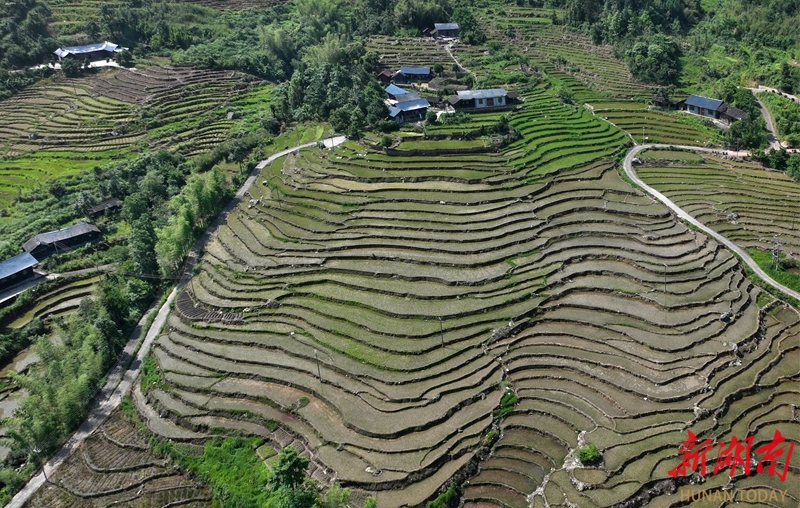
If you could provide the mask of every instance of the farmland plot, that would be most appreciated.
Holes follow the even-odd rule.
[[[744,248],[753,248],[770,251],[776,242],[780,242],[784,253],[795,258],[800,257],[800,235],[797,220],[800,215],[800,185],[782,172],[769,170],[756,163],[741,163],[702,153],[702,161],[689,164],[658,159],[660,151],[651,151],[646,154],[654,159],[636,171],[644,181],[662,192],[703,223],[734,241]]]
[[[0,115],[4,119],[0,128],[0,154],[7,158],[0,163],[0,203],[7,202],[44,181],[72,174],[125,155],[137,146],[146,146],[153,150],[168,149],[190,156],[207,150],[225,140],[234,123],[227,118],[228,109],[219,109],[223,103],[234,110],[237,98],[247,98],[251,77],[240,73],[153,66],[135,71],[119,69],[101,71],[95,76],[60,80],[56,82],[38,84],[0,102]]]
[[[40,506],[99,507],[113,506],[165,508],[171,506],[212,507],[210,489],[168,464],[166,459],[154,456],[148,449],[146,438],[137,431],[133,423],[125,419],[121,412],[116,412],[91,436],[84,442],[50,480],[24,505],[31,508]]]
[[[800,426],[783,410],[765,424],[762,415],[792,392],[799,367],[787,360],[798,349],[799,316],[776,301],[759,306],[761,291],[747,279],[736,259],[715,242],[684,227],[662,205],[622,181],[611,160],[626,141],[625,134],[582,108],[563,106],[542,88],[525,93],[525,105],[509,122],[524,136],[498,153],[391,157],[351,142],[331,150],[303,149],[267,165],[246,197],[213,234],[183,304],[176,306],[153,352],[163,377],[162,389],[139,403],[152,422],[177,436],[228,429],[256,434],[280,448],[279,434],[303,442],[313,463],[345,484],[377,492],[379,507],[422,504],[462,468],[479,467],[463,495],[469,505],[538,506],[575,503],[579,506],[610,506],[632,499],[666,479],[688,430],[723,439],[749,432],[762,444],[776,424],[795,440]],[[757,395],[761,386],[782,394],[735,426],[721,421],[733,400]],[[493,414],[505,389],[513,389],[520,400],[500,426],[491,460],[478,464],[477,455],[494,423]],[[598,445],[606,458],[600,468],[574,468],[574,450],[585,441]]]

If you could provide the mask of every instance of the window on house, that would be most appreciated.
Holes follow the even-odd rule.
[[[483,99],[478,99],[478,104],[483,104]]]

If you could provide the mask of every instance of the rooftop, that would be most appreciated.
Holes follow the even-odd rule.
[[[11,276],[37,264],[38,262],[30,253],[26,252],[0,262],[0,279],[1,279]]]
[[[389,115],[393,118],[402,112],[428,108],[430,105],[427,99],[422,98],[416,100],[401,102],[393,106],[389,106]]]
[[[115,208],[121,206],[122,202],[117,198],[113,198],[106,200],[93,207],[89,210],[89,214],[92,215],[106,210],[110,208]]]
[[[427,75],[431,74],[430,67],[413,67],[401,66],[399,73],[406,75]]]
[[[397,86],[393,84],[388,85],[384,90],[387,94],[394,96],[402,95],[404,94],[408,94],[409,92],[408,91]]]
[[[23,244],[23,249],[28,252],[32,251],[40,245],[49,245],[86,234],[93,232],[99,232],[99,229],[94,225],[84,222],[80,222],[72,226],[58,230],[39,234],[33,237]]]
[[[502,97],[507,96],[507,90],[500,88],[495,89],[471,90],[461,91],[457,91],[458,98],[464,100],[481,99]]]
[[[458,30],[460,26],[456,23],[434,23],[434,26],[436,30]]]
[[[105,42],[79,46],[66,46],[58,49],[54,52],[58,57],[63,57],[69,54],[83,54],[101,51],[115,52],[125,48],[122,48],[116,44],[106,41]]]
[[[417,93],[404,93],[406,94],[398,95],[395,100],[399,103],[418,100],[421,98]]]
[[[723,104],[723,101],[704,97],[695,95],[690,95],[685,102],[686,105],[694,106],[699,108],[703,108],[708,110],[715,111]]]
[[[734,119],[739,120],[743,120],[747,118],[748,114],[742,110],[729,105],[723,103],[718,110],[722,113]]]

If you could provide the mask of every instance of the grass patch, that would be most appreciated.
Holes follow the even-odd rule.
[[[760,267],[773,279],[783,285],[796,291],[800,291],[800,275],[788,272],[781,268],[780,264],[776,267],[772,261],[772,253],[763,251],[758,249],[748,249],[747,252]]]
[[[255,508],[267,505],[271,494],[266,488],[269,472],[256,451],[262,448],[262,439],[236,437],[227,439],[215,438],[205,443],[203,456],[197,457],[181,452],[173,442],[161,442],[156,447],[160,452],[168,454],[180,464],[193,472],[210,485],[216,501],[222,506],[234,506],[244,508]]]
[[[161,376],[154,358],[150,354],[143,359],[141,370],[141,386],[142,392],[146,394],[151,389],[161,384],[162,380]]]

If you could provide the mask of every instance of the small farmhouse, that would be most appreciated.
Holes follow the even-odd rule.
[[[60,62],[64,58],[73,58],[81,60],[89,59],[90,61],[97,60],[102,60],[114,57],[115,53],[127,49],[107,41],[101,43],[80,46],[66,46],[58,49],[54,52],[58,57]]]
[[[417,97],[410,100],[400,101],[388,106],[389,116],[399,124],[424,120],[428,109],[430,105],[427,99]]]
[[[412,67],[402,66],[400,70],[393,75],[393,78],[396,83],[401,83],[426,82],[433,78],[433,76],[430,67]]]
[[[0,262],[0,291],[3,291],[19,283],[33,275],[33,268],[38,262],[30,253],[26,252]]]
[[[434,37],[458,37],[459,33],[459,25],[456,23],[434,23],[434,30],[431,32]]]
[[[392,72],[387,69],[383,69],[376,77],[376,79],[380,82],[386,84],[390,82],[393,76]]]
[[[100,230],[94,225],[84,222],[80,222],[72,226],[58,230],[44,233],[35,236],[23,244],[23,249],[27,252],[39,259],[71,248],[92,240],[99,236]]]
[[[496,89],[471,90],[457,91],[457,95],[451,97],[448,101],[455,109],[475,109],[505,107],[508,105],[509,93],[504,89],[498,88]]]
[[[120,208],[122,206],[122,202],[117,198],[113,198],[104,201],[93,207],[88,211],[88,215],[91,217],[104,214],[108,210]]]
[[[684,109],[689,113],[708,118],[719,120],[729,124],[747,118],[747,114],[743,111],[726,104],[721,100],[713,99],[695,95],[690,95],[684,103]]]

